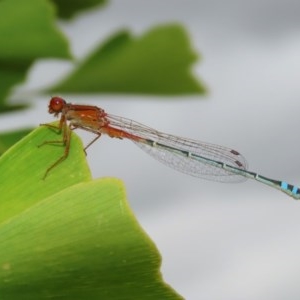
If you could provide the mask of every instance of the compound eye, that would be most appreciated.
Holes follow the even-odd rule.
[[[57,113],[61,112],[63,108],[66,104],[66,102],[63,98],[59,97],[55,96],[57,97],[52,97],[49,103],[49,113]]]

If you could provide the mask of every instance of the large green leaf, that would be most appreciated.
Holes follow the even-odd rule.
[[[52,130],[41,127],[32,132],[19,142],[12,147],[1,156],[0,161],[0,223],[20,213],[45,198],[63,189],[83,181],[91,180],[90,172],[85,160],[85,156],[80,139],[74,133],[68,159],[63,162],[51,171],[45,180],[43,180],[45,172],[49,166],[62,156],[64,149],[61,145],[45,145],[39,148],[37,147],[45,141],[50,140],[61,140],[61,136]]]
[[[0,109],[5,106],[4,101],[12,86],[24,80],[27,70],[35,59],[49,57],[66,58],[70,58],[67,41],[55,25],[55,17],[53,5],[45,0],[2,0],[0,3],[0,92]]]
[[[44,181],[42,178],[47,167],[62,154],[63,147],[50,145],[37,148],[44,140],[55,140],[60,136],[47,128],[39,128],[8,150],[0,159],[0,290],[1,300],[84,299],[122,299],[173,299],[183,299],[162,280],[159,270],[161,260],[155,246],[139,226],[126,201],[124,187],[120,180],[109,178],[91,180],[90,172],[86,164],[80,140],[72,133],[72,145],[69,157],[50,173]]]
[[[182,26],[175,24],[171,24],[154,28],[139,38],[132,37],[128,32],[122,32],[117,34],[103,45],[101,46],[83,62],[78,67],[70,76],[61,83],[51,89],[51,92],[97,93],[95,92],[126,93],[170,94],[172,95],[183,94],[203,93],[205,90],[204,86],[193,77],[191,70],[191,65],[195,62],[197,57],[195,53],[191,48],[189,39],[185,31]]]
[[[0,155],[1,155],[10,147],[22,138],[32,130],[28,129],[21,129],[19,130],[11,131],[0,133]]]

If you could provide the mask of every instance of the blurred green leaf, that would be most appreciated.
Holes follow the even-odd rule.
[[[15,65],[2,62],[0,56],[0,113],[16,110],[16,107],[9,104],[5,101],[7,96],[14,85],[21,82],[25,80],[26,74],[28,69],[31,64],[32,63],[28,63],[25,65]],[[23,108],[23,106],[18,104],[17,108]],[[1,31],[0,34],[1,36]]]
[[[91,93],[101,92],[120,93],[142,93],[171,95],[204,93],[205,89],[203,85],[196,80],[193,76],[191,70],[192,63],[196,61],[197,56],[191,48],[189,39],[183,27],[176,24],[156,27],[141,37],[137,38],[132,37],[128,32],[122,32],[117,34],[94,52],[89,58],[79,65],[75,71],[65,80],[50,90],[52,92]]]
[[[71,57],[68,47],[68,43],[62,34],[55,25],[55,17],[53,5],[45,0],[2,0],[0,3],[0,92],[0,110],[8,107],[5,103],[5,99],[13,85],[19,83],[25,79],[26,73],[34,60],[39,58],[52,57],[68,59]]]
[[[83,299],[119,300],[128,299],[178,300],[182,298],[163,281],[159,270],[161,259],[154,244],[141,229],[127,203],[123,184],[117,179],[109,178],[92,181],[80,140],[73,132],[69,157],[52,171],[46,179],[42,180],[45,171],[62,153],[64,149],[60,146],[47,145],[37,148],[44,140],[56,140],[62,137],[48,128],[40,127],[11,148],[0,159],[0,267],[0,290],[1,300]]]
[[[24,110],[29,107],[29,105],[28,103],[24,103],[10,104],[11,103],[7,104],[5,103],[0,106],[0,114],[4,114],[10,112],[22,110]],[[1,74],[1,70],[0,72]]]
[[[2,0],[0,3],[0,58],[5,62],[17,65],[21,63],[26,63],[40,57],[47,57],[70,58],[67,41],[55,25],[55,16],[54,7],[47,0],[26,0],[22,1],[14,0]]]
[[[18,130],[0,133],[0,155],[1,155],[9,148],[26,135],[32,130],[30,129],[24,129],[26,128]]]
[[[83,10],[91,8],[97,6],[102,5],[107,3],[107,0],[72,0],[50,0],[56,5],[58,13],[59,18],[70,18],[75,14]]]

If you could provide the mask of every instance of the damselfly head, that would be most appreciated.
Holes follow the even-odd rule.
[[[62,112],[63,107],[66,105],[66,102],[63,98],[56,96],[54,98],[53,96],[50,100],[48,108],[48,112],[51,114],[54,114],[56,116],[61,112]]]

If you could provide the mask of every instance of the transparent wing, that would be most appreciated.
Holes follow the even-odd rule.
[[[153,157],[170,167],[192,176],[204,178],[210,180],[224,182],[240,182],[246,180],[244,176],[236,174],[228,170],[222,168],[222,163],[232,166],[238,169],[247,170],[247,163],[244,157],[236,151],[229,148],[208,143],[176,136],[160,132],[144,125],[129,119],[112,115],[107,116],[111,126],[122,130],[131,134],[134,138],[129,138],[138,146]]]

